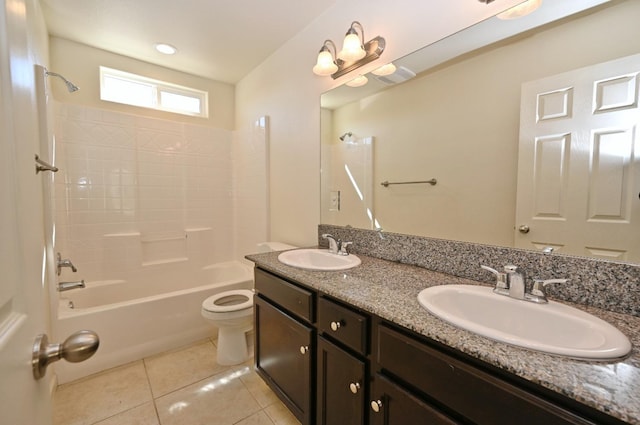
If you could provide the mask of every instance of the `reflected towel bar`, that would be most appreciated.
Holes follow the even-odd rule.
[[[393,182],[385,181],[381,182],[381,186],[387,187],[390,185],[412,184],[428,184],[432,185],[432,186],[437,184],[437,180],[434,178],[431,179],[426,181],[419,181],[399,182]]]

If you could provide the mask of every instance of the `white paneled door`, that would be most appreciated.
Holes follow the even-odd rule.
[[[25,4],[19,1],[3,2],[0,11],[0,423],[10,425],[46,425],[51,423],[50,373],[44,379],[34,380],[31,363],[32,348],[37,335],[45,332],[47,310],[43,280],[43,240],[42,173],[36,176],[34,156],[38,152],[37,117],[33,100],[34,68],[25,48]]]
[[[540,249],[549,246],[563,253],[592,256],[615,260],[640,260],[640,237],[637,230],[640,225],[640,136],[637,129],[640,122],[639,93],[640,55],[635,55],[523,84],[522,91],[515,240],[517,248]]]

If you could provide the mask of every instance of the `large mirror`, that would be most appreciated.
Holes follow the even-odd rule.
[[[640,213],[640,136],[634,124],[625,124],[624,137],[604,137],[591,127],[584,142],[574,135],[580,124],[571,120],[567,128],[546,127],[547,133],[530,135],[534,147],[522,147],[521,129],[531,117],[521,116],[521,106],[530,113],[535,127],[542,113],[549,114],[551,126],[555,126],[573,98],[572,78],[589,69],[640,53],[639,1],[631,0],[560,2],[546,0],[536,12],[520,19],[506,21],[494,17],[394,62],[397,72],[385,78],[367,74],[369,83],[359,88],[341,86],[322,95],[321,223],[370,229],[503,246],[536,249],[552,246],[558,252],[640,263],[640,223],[634,220]],[[610,84],[596,94],[616,104],[611,108],[631,110],[636,124],[640,119],[638,100],[640,67],[631,62],[631,71],[622,71],[624,84]],[[585,156],[587,174],[571,177],[580,146],[591,153]],[[603,234],[615,239],[625,236],[632,248],[612,248],[601,240]],[[532,108],[525,106],[523,89],[533,83]],[[615,142],[622,140],[624,154],[607,156]],[[597,228],[589,230],[570,221],[595,223]],[[561,74],[572,83],[565,86],[553,79]],[[550,79],[558,88],[545,88]],[[566,240],[580,236],[577,244]],[[547,112],[537,110],[546,102]],[[574,194],[579,192],[585,195],[578,200]],[[630,101],[617,103],[621,96]]]

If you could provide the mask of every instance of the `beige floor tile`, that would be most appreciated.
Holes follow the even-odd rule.
[[[161,425],[232,425],[258,412],[260,407],[240,379],[244,372],[240,369],[222,373],[156,399],[156,405]]]
[[[241,378],[242,381],[261,407],[266,407],[274,403],[279,401],[278,397],[274,393],[253,369],[253,367],[247,367],[248,373],[244,374]]]
[[[94,425],[159,425],[159,422],[153,401],[145,404],[116,415],[103,421],[98,422]]]
[[[278,402],[269,406],[264,410],[276,425],[301,425],[299,421],[295,417],[286,407],[283,403]]]
[[[58,387],[54,395],[53,424],[60,425],[92,424],[153,400],[142,360],[116,368]]]
[[[261,411],[239,422],[234,425],[274,425],[273,421],[269,417],[267,414]]]
[[[228,369],[228,366],[218,365],[216,361],[216,350],[210,339],[182,349],[165,353],[144,359],[154,398],[156,398]]]

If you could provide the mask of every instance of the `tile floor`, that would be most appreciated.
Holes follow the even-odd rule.
[[[204,340],[192,345],[150,357],[59,386],[54,395],[53,425],[246,425],[299,425],[299,423],[253,370],[253,359],[239,366],[221,366],[216,363],[215,340]]]

